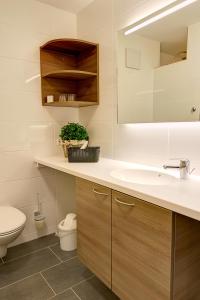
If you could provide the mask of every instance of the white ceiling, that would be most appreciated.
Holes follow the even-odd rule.
[[[48,4],[57,8],[65,10],[69,12],[75,13],[76,14],[91,3],[92,2],[95,0],[36,0],[43,3]]]

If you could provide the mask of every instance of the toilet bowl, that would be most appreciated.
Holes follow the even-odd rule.
[[[26,220],[26,218],[25,214],[18,209],[8,206],[0,206],[0,258],[4,257],[5,256],[7,252],[7,248],[8,244],[12,242],[20,235],[24,228]]]

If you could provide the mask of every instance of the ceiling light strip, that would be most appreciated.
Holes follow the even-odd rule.
[[[141,23],[137,25],[134,26],[128,30],[123,34],[128,35],[139,30],[140,29],[145,27],[171,14],[175,13],[175,12],[180,10],[185,7],[199,0],[187,0],[185,1],[180,3],[172,7],[171,7],[156,15],[147,19]]]

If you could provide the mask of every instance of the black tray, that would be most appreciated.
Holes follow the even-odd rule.
[[[100,147],[88,147],[85,149],[81,149],[77,147],[70,147],[68,150],[68,161],[71,162],[98,162],[99,158],[100,151]]]

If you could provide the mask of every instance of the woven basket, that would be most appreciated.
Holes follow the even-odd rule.
[[[66,141],[68,140],[62,141],[64,140],[59,139],[57,142],[58,145],[62,146],[64,154],[64,155],[67,159],[68,155],[68,149],[71,147],[80,147],[88,141],[84,140],[80,140],[82,141],[76,140],[72,140]]]

